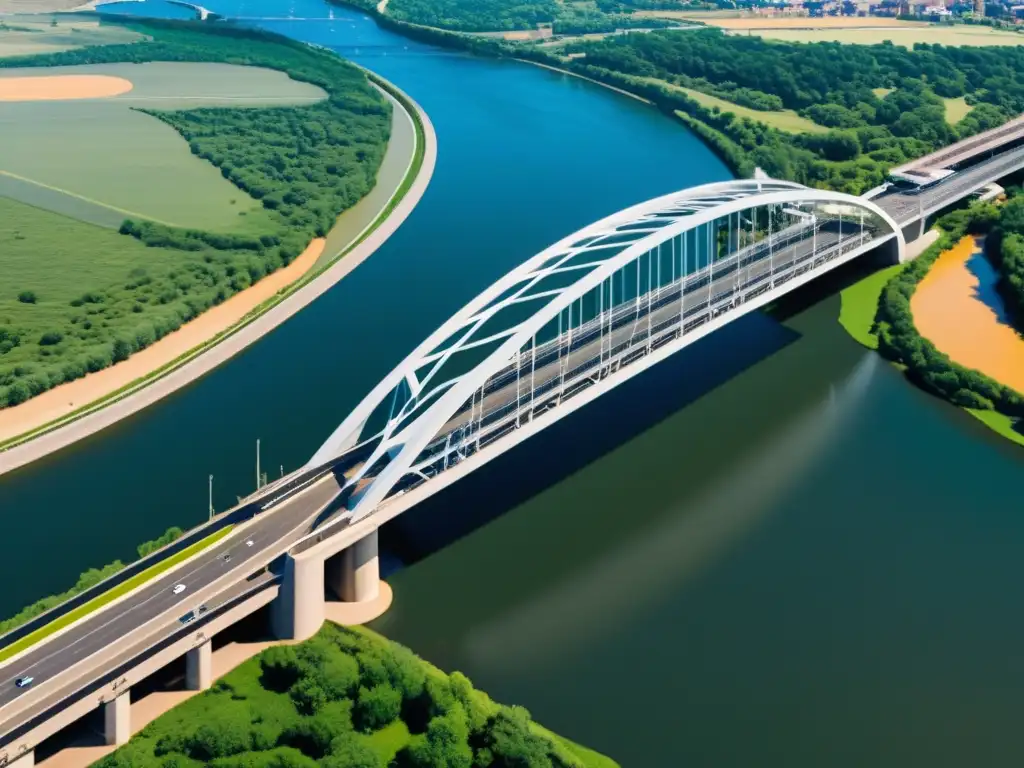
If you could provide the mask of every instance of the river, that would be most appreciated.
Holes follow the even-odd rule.
[[[969,418],[909,387],[895,370],[855,344],[838,326],[839,296],[821,285],[775,315],[747,316],[577,413],[384,531],[384,542],[406,565],[390,574],[395,605],[373,626],[448,670],[460,669],[497,700],[525,705],[540,722],[631,767],[1005,766],[1024,760],[1018,724],[1024,703],[1023,518],[1017,505],[1022,455]],[[206,476],[213,472],[219,509],[253,488],[255,440],[261,437],[264,468],[298,467],[369,388],[448,315],[513,265],[579,226],[639,200],[729,175],[723,165],[679,125],[632,99],[528,65],[477,59],[431,49],[381,31],[367,17],[314,0],[208,0],[212,11],[249,17],[296,16],[320,21],[251,21],[308,41],[329,45],[394,82],[423,104],[438,131],[439,157],[434,179],[419,207],[384,247],[325,296],[247,351],[185,391],[78,446],[0,480],[0,513],[7,545],[0,614],[67,585],[82,568],[131,553],[134,543],[206,515]]]

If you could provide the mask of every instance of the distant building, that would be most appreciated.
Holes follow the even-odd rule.
[[[978,16],[983,17],[986,15],[985,0],[974,0],[975,12]]]

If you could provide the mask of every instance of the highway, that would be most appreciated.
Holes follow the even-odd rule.
[[[246,577],[265,565],[313,528],[320,510],[337,496],[340,486],[335,476],[330,474],[253,518],[244,527],[182,567],[174,569],[121,602],[97,613],[66,632],[32,649],[24,655],[0,668],[0,745],[6,743],[13,728],[35,713],[49,708],[81,687],[80,675],[60,682],[59,677],[68,673],[70,668],[132,635],[132,641],[140,640],[143,647],[166,635],[169,628],[180,627],[179,617],[206,602],[211,609],[216,605],[215,596],[222,600],[241,584],[246,584]],[[27,707],[20,707],[14,719],[3,711],[15,700],[30,695],[37,700]],[[34,686],[22,689],[14,685],[15,679],[26,675],[34,677]],[[203,593],[218,582],[223,582],[226,592],[216,589],[209,598]],[[178,583],[186,584],[186,591],[176,595],[171,590]],[[113,660],[108,658],[102,667],[113,668]]]
[[[918,217],[921,210],[927,215],[945,207],[994,180],[1020,169],[1024,164],[1024,146],[982,161],[916,193],[910,193],[892,188],[871,199],[898,222],[904,224]]]

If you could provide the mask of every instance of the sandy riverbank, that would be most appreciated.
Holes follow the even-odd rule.
[[[0,102],[16,102],[107,98],[124,94],[132,90],[133,84],[125,78],[102,75],[50,75],[46,76],[12,77],[0,77]]]
[[[991,286],[984,286],[969,265],[970,259],[980,250],[974,238],[966,237],[955,246],[941,255],[917,288],[911,299],[911,309],[918,332],[957,363],[975,369],[1020,392],[1024,392],[1024,341],[1011,326],[1003,322],[995,310],[978,295],[991,292]]]
[[[14,407],[0,410],[0,442],[28,432],[69,414],[81,407],[111,394],[168,364],[227,330],[264,302],[305,275],[316,263],[324,248],[325,239],[319,238],[312,241],[303,253],[287,266],[267,276],[254,285],[204,313],[179,329],[122,362],[101,371],[57,387]]]

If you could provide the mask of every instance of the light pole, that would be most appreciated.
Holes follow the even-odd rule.
[[[209,518],[211,521],[214,514],[213,498],[212,493],[213,479],[213,475],[211,474],[208,481],[209,483],[209,496],[208,494],[209,502]]]
[[[261,439],[257,438],[256,443],[256,489],[259,490],[260,486],[260,440]]]

